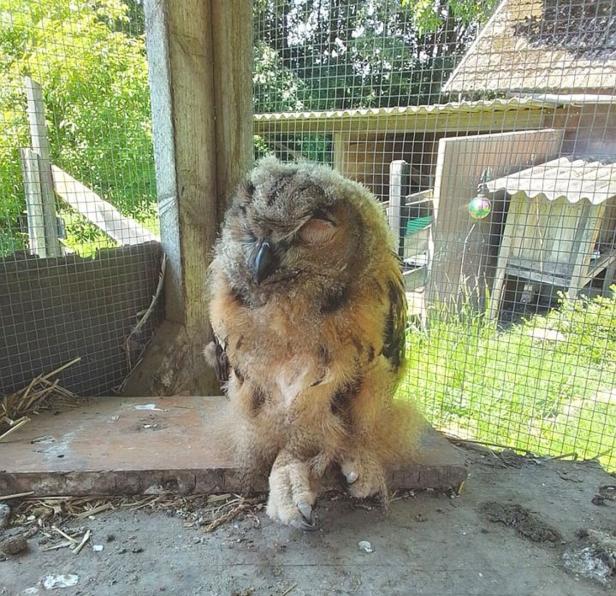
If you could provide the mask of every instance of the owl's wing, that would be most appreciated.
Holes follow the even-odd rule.
[[[206,347],[205,354],[207,360],[210,366],[214,367],[215,374],[217,379],[220,384],[226,383],[229,379],[230,364],[225,349],[216,336],[215,335],[213,341]]]
[[[404,362],[405,356],[405,339],[407,308],[406,296],[401,275],[397,275],[388,281],[388,293],[389,309],[385,326],[383,342],[383,354],[390,362],[394,370],[398,370]]]

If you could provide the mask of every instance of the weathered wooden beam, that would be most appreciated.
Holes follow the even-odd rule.
[[[167,318],[194,330],[207,325],[207,304],[203,298],[203,283],[208,254],[216,236],[218,213],[219,209],[216,182],[215,110],[212,69],[214,59],[211,37],[211,16],[209,0],[188,0],[181,2],[146,0],[145,8],[157,189],[160,212],[162,244],[168,259],[166,298]]]
[[[122,215],[118,210],[87,187],[56,166],[52,166],[53,179],[55,191],[67,204],[110,237],[121,245],[130,245],[159,240],[155,235],[132,219]]]
[[[32,150],[39,156],[38,164],[46,244],[46,256],[62,256],[62,248],[58,240],[57,222],[51,165],[50,149],[45,118],[45,110],[42,93],[41,86],[29,77],[25,77],[24,83],[27,99],[27,113],[30,127],[31,145]]]
[[[161,220],[161,241],[168,258],[167,265],[166,302],[167,322],[148,350],[140,368],[126,386],[126,394],[190,392],[208,394],[219,390],[212,371],[205,364],[202,351],[211,336],[205,287],[205,276],[212,257],[212,251],[231,191],[251,164],[252,152],[252,2],[245,0],[187,0],[180,2],[169,0],[145,0],[146,32],[152,109],[157,188]]]
[[[239,182],[252,165],[254,155],[253,142],[252,76],[253,68],[253,25],[252,0],[211,0],[212,45],[215,58],[213,65],[213,81],[216,116],[216,136],[217,158],[216,162],[218,202],[218,222],[222,221],[228,200]]]
[[[36,496],[104,494],[108,495],[169,493],[175,494],[267,491],[267,478],[260,478],[250,487],[242,483],[243,474],[229,452],[229,443],[221,422],[227,415],[228,401],[221,397],[120,398],[116,396],[102,398],[78,408],[71,409],[56,416],[49,413],[39,415],[12,436],[11,442],[0,444],[4,458],[0,476],[0,495],[33,491]],[[458,489],[466,478],[467,473],[464,456],[435,431],[426,426],[419,440],[419,450],[414,462],[400,461],[399,466],[388,473],[391,489]],[[340,488],[339,480],[334,471],[323,479],[325,489]],[[53,435],[55,440],[51,445],[35,441],[36,437]],[[149,423],[144,425],[144,414]]]

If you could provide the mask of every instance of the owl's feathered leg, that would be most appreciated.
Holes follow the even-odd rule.
[[[287,451],[283,449],[278,455],[273,465],[269,478],[269,495],[267,507],[267,513],[270,518],[281,523],[306,530],[315,529],[312,512],[316,499],[316,494],[311,485],[310,466],[308,462],[302,462]]]

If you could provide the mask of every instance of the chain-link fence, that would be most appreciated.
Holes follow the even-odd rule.
[[[616,7],[608,0],[407,1],[403,0],[255,0],[255,133],[257,154],[272,152],[284,160],[306,158],[327,163],[371,189],[386,210],[403,264],[412,325],[408,332],[408,369],[398,397],[416,399],[436,427],[458,437],[545,454],[596,457],[612,468],[616,465],[616,298],[613,289],[616,254],[616,135]]]

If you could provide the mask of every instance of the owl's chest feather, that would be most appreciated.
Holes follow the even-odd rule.
[[[330,375],[328,364],[324,357],[326,339],[324,325],[311,316],[306,310],[302,315],[295,309],[272,308],[253,312],[250,316],[250,322],[252,342],[243,342],[241,351],[235,354],[239,361],[244,362],[245,373],[270,392],[276,402],[287,409],[303,392],[316,385],[327,383]]]

